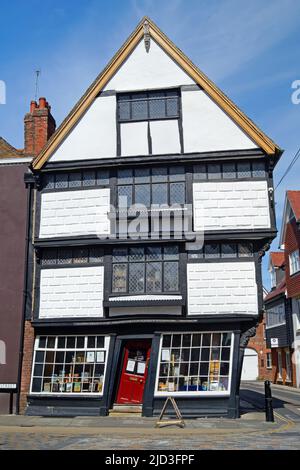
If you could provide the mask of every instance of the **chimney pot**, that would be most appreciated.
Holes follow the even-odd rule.
[[[39,100],[39,107],[40,109],[44,109],[47,108],[47,103],[46,98],[42,97],[40,97]]]
[[[30,103],[30,113],[33,113],[34,109],[36,109],[37,105],[36,101],[32,100]]]
[[[38,105],[35,100],[30,102],[30,113],[26,114],[24,119],[25,147],[24,151],[26,155],[37,156],[55,130],[56,124],[51,112],[51,108],[48,104],[46,98],[40,97]],[[38,112],[43,109],[43,112]]]

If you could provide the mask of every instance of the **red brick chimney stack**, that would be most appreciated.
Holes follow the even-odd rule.
[[[37,156],[48,140],[54,132],[56,127],[55,121],[51,113],[51,108],[45,98],[41,96],[38,103],[35,101],[31,101],[30,106],[30,112],[25,115],[24,122],[25,144],[24,153],[29,156]]]

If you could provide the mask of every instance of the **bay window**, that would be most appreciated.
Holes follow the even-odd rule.
[[[179,251],[178,246],[149,246],[145,247],[114,248],[112,255],[112,293],[146,294],[163,293],[177,293],[179,290]]]
[[[157,376],[156,395],[193,393],[198,395],[214,393],[217,394],[228,394],[230,390],[231,366],[231,357],[233,341],[231,332],[208,332],[206,333],[177,333],[163,334],[161,338],[160,352]]]

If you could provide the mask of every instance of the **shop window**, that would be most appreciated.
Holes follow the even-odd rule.
[[[35,346],[34,366],[32,376],[31,393],[71,395],[76,394],[96,394],[101,395],[103,392],[105,373],[109,343],[109,337],[99,336],[41,336],[36,339]]]
[[[206,393],[229,393],[230,387],[231,361],[232,335],[230,332],[223,333],[216,332],[212,333],[188,333],[184,334],[176,333],[162,335],[159,361],[156,394],[176,393],[180,394],[193,393],[199,394]]]

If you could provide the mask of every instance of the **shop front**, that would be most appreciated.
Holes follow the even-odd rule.
[[[236,393],[238,389],[239,340],[240,332],[236,330],[194,329],[189,328],[181,329],[153,331],[153,325],[148,325],[144,330],[133,335],[126,329],[117,333],[106,332],[102,334],[43,334],[37,335],[35,342],[32,375],[27,410],[28,415],[107,415],[114,406],[136,406],[142,409],[142,416],[157,416],[167,396],[174,396],[183,414],[191,417],[214,415],[238,417],[238,405]]]

